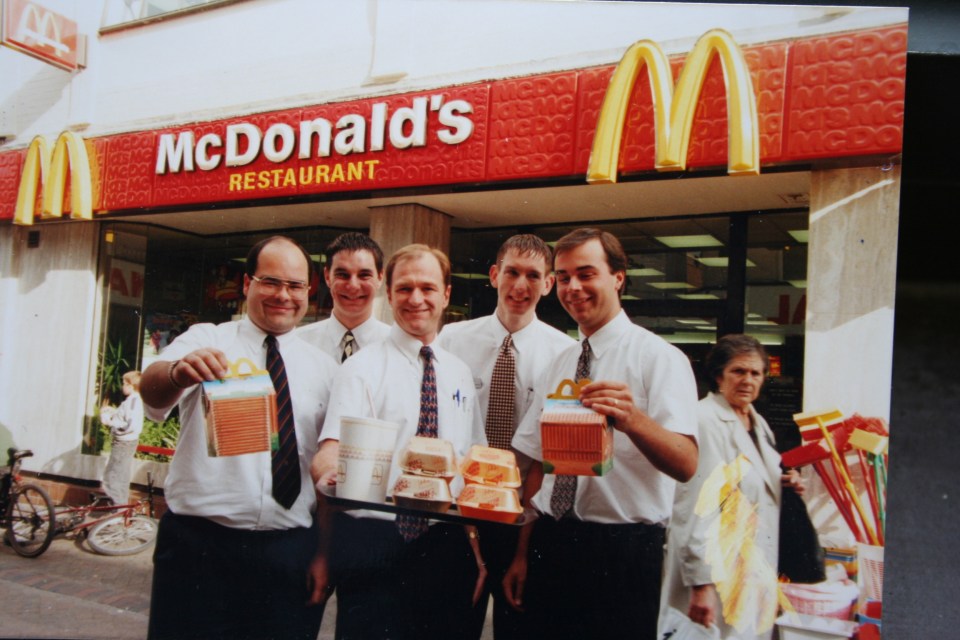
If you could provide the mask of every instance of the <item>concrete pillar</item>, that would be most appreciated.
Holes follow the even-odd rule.
[[[386,261],[395,251],[411,243],[420,243],[437,248],[449,254],[451,219],[447,214],[422,205],[412,203],[371,208],[370,235],[382,248]],[[386,300],[386,286],[382,287],[374,306],[374,315],[385,322],[392,322],[392,315]]]
[[[864,416],[889,418],[890,413],[896,265],[900,183],[900,165],[885,165],[872,167],[814,170],[811,175],[804,389],[804,412],[837,408],[847,417],[857,412]],[[850,543],[853,539],[819,482],[815,481],[808,496],[808,507],[825,544]],[[857,476],[855,457],[850,457],[852,469]],[[857,486],[863,486],[859,478],[854,478]]]

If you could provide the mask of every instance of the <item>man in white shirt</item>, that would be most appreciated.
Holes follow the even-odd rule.
[[[632,323],[621,308],[620,299],[625,283],[628,259],[616,237],[595,229],[579,229],[561,238],[555,247],[554,265],[560,302],[579,326],[582,343],[564,351],[552,364],[537,393],[538,403],[565,378],[588,378],[595,381],[582,388],[582,404],[604,415],[615,425],[613,463],[611,471],[601,477],[544,475],[538,406],[526,415],[513,440],[513,446],[535,459],[526,479],[524,500],[534,507],[542,516],[521,532],[517,553],[504,580],[504,592],[514,606],[526,608],[530,624],[544,637],[567,638],[600,637],[654,638],[656,634],[665,529],[669,521],[675,481],[685,482],[695,473],[697,462],[697,392],[693,374],[687,356],[654,334]]]
[[[361,349],[385,338],[389,332],[389,326],[373,317],[373,303],[382,282],[383,270],[383,253],[378,244],[367,235],[356,232],[347,232],[337,237],[325,250],[326,259],[323,276],[331,294],[333,309],[330,318],[307,325],[298,329],[297,334],[300,338],[324,351],[340,362]]]
[[[387,490],[400,474],[398,456],[413,435],[432,436],[452,442],[458,455],[463,457],[473,443],[486,444],[469,368],[436,342],[439,323],[450,296],[450,262],[442,252],[423,245],[408,245],[392,256],[386,268],[387,295],[396,321],[387,339],[362,350],[340,366],[331,394],[331,402],[321,434],[321,446],[313,465],[314,479],[322,486],[336,482],[341,416],[377,417],[400,423]],[[462,526],[435,522],[414,535],[404,529],[404,520],[387,513],[366,510],[335,513],[328,524],[326,510],[321,505],[321,529],[324,535],[313,573],[316,577],[328,573],[338,592],[337,638],[461,638],[469,627],[472,602],[483,576],[479,549]]]
[[[144,373],[141,382],[142,397],[151,418],[161,420],[179,403],[181,432],[164,489],[168,510],[161,520],[155,553],[149,629],[149,638],[299,638],[315,640],[323,613],[322,606],[307,606],[309,569],[319,536],[313,523],[316,499],[309,471],[337,365],[329,356],[300,340],[293,331],[306,311],[311,271],[309,254],[289,238],[274,236],[255,245],[248,254],[244,279],[247,313],[243,320],[216,325],[199,323],[177,338]],[[277,399],[278,450],[217,457],[208,452],[202,382],[225,378],[232,362],[247,358],[259,369],[268,369]]]
[[[499,249],[495,263],[490,269],[490,283],[497,291],[498,301],[494,315],[446,325],[440,334],[439,343],[466,362],[471,370],[484,417],[489,445],[508,449],[517,425],[534,400],[534,388],[557,355],[577,341],[537,319],[536,308],[541,297],[548,294],[553,284],[551,248],[540,238],[526,233],[509,237]],[[522,627],[522,614],[510,606],[503,597],[502,579],[514,555],[519,529],[493,524],[478,526],[479,539],[488,574],[484,592],[477,606],[477,636],[482,630],[489,593],[494,596],[494,635],[499,640],[530,637]],[[511,372],[508,388],[502,391],[496,387],[501,369]],[[522,474],[529,468],[530,458],[516,451]],[[502,422],[497,413],[504,413]]]

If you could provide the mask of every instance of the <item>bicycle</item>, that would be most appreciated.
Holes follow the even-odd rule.
[[[6,528],[4,539],[18,555],[25,557],[37,557],[47,550],[55,534],[54,506],[51,499],[45,490],[39,486],[21,482],[19,471],[22,459],[33,456],[32,451],[9,448],[8,453],[8,465],[0,469],[0,526]]]
[[[98,553],[110,556],[133,555],[147,548],[156,538],[158,527],[154,508],[152,475],[148,474],[147,497],[129,504],[115,505],[107,496],[91,494],[92,499],[91,504],[73,507],[67,506],[56,507],[54,534],[72,534],[85,538],[90,547]]]

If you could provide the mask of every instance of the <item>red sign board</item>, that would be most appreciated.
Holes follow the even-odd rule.
[[[69,71],[78,69],[78,44],[77,23],[30,0],[5,0],[4,5],[2,36],[2,44]]]

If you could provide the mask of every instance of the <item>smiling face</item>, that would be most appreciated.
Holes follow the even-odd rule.
[[[291,295],[289,288],[283,287],[274,291],[244,275],[244,290],[247,301],[247,314],[251,321],[268,334],[281,335],[290,331],[296,327],[307,311],[307,290],[298,295]],[[295,245],[283,240],[276,240],[264,246],[257,260],[257,270],[254,275],[259,278],[272,278],[309,283],[309,267],[303,254]]]
[[[558,297],[563,307],[577,323],[582,333],[588,337],[612,320],[620,311],[619,291],[624,286],[625,274],[622,270],[612,273],[600,240],[594,238],[557,255],[555,259],[555,267]]]
[[[450,286],[444,284],[443,273],[437,258],[429,253],[420,253],[400,261],[395,264],[387,294],[393,313],[396,324],[408,334],[418,339],[424,344],[430,344],[436,337],[442,313],[449,304]]]
[[[554,279],[548,272],[548,265],[544,256],[533,253],[521,253],[514,249],[510,249],[504,255],[501,261],[490,268],[490,278],[492,286],[497,289],[498,295],[497,314],[503,324],[513,332],[529,324],[534,318],[536,307],[541,297],[549,293]]]
[[[751,352],[738,355],[732,358],[724,367],[721,375],[717,377],[718,391],[735,410],[744,411],[757,399],[765,378],[764,363],[763,359],[756,353]]]
[[[377,271],[373,254],[367,250],[348,251],[344,249],[333,256],[331,264],[324,268],[324,279],[331,292],[333,303],[333,315],[348,329],[353,329],[370,318],[376,293],[382,283],[382,274]]]

